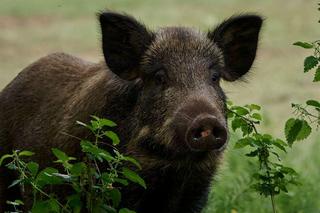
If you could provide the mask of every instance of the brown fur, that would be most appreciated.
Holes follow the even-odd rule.
[[[222,23],[216,30],[206,35],[191,29],[179,27],[164,28],[155,33],[151,32],[133,18],[114,13],[101,13],[100,18],[103,41],[103,49],[106,62],[96,64],[62,53],[55,53],[40,59],[23,70],[0,94],[0,155],[10,152],[14,149],[35,151],[34,159],[39,163],[41,168],[52,165],[53,158],[51,148],[56,147],[77,158],[81,158],[78,138],[90,137],[88,131],[76,125],[76,121],[88,122],[91,114],[109,118],[118,124],[117,132],[121,139],[121,151],[136,158],[141,164],[143,169],[140,174],[146,181],[149,189],[145,190],[135,185],[131,185],[123,190],[123,198],[122,205],[142,212],[176,213],[185,212],[200,212],[205,204],[211,180],[222,158],[222,150],[204,150],[197,152],[190,150],[186,143],[185,132],[198,115],[214,116],[222,128],[227,128],[225,113],[225,97],[220,85],[220,76],[227,80],[234,80],[245,74],[251,66],[255,55],[256,41],[250,42],[250,38],[256,38],[262,22],[258,16],[241,16]],[[0,212],[4,211],[5,200],[19,198],[19,188],[6,189],[15,176],[4,167],[0,167]],[[30,208],[30,191],[28,188],[22,195]],[[68,193],[68,189],[60,191],[59,195],[64,196]],[[253,51],[246,55],[247,50]],[[237,66],[241,71],[234,70]]]

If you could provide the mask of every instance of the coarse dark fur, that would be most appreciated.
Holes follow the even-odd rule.
[[[222,150],[193,151],[187,146],[184,135],[193,119],[201,114],[213,115],[226,129],[225,96],[219,84],[221,78],[232,82],[247,73],[254,61],[262,19],[255,15],[243,15],[230,18],[208,33],[204,34],[189,28],[177,27],[163,28],[153,33],[130,16],[110,12],[100,13],[103,50],[106,62],[96,64],[62,53],[54,53],[40,59],[23,70],[0,94],[0,155],[10,152],[14,149],[34,151],[36,154],[34,158],[42,168],[52,165],[53,158],[50,148],[57,147],[70,155],[80,157],[80,150],[78,142],[72,135],[81,138],[88,138],[88,131],[76,125],[76,121],[88,122],[91,114],[109,118],[118,124],[117,132],[121,137],[123,153],[130,155],[139,160],[143,168],[140,173],[147,183],[147,191],[133,184],[124,189],[122,205],[135,210],[140,213],[177,213],[200,212],[205,205],[210,184],[222,156]],[[21,195],[18,188],[7,189],[8,185],[16,177],[4,167],[0,167],[0,212],[4,212],[6,200],[13,200],[22,196],[29,206],[28,191]]]

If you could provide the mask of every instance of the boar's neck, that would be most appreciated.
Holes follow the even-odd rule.
[[[210,183],[212,179],[212,172],[197,171],[192,169],[188,170],[184,169],[176,169],[172,168],[163,170],[159,168],[149,172],[149,174],[143,174],[148,188],[145,190],[138,186],[138,187],[131,188],[124,192],[123,195],[124,206],[131,207],[131,206],[140,213],[145,213],[149,212],[158,213],[178,213],[182,212],[185,213],[200,212],[206,203],[210,187]],[[128,195],[129,201],[127,198]]]

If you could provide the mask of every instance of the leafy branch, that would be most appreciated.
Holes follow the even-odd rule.
[[[235,145],[235,149],[248,148],[250,151],[245,155],[250,158],[256,158],[258,162],[257,169],[251,176],[253,180],[252,181],[251,188],[265,196],[270,196],[273,212],[276,213],[276,205],[274,200],[274,196],[279,194],[282,192],[288,192],[287,186],[290,184],[298,185],[298,175],[295,170],[282,164],[279,151],[286,153],[287,143],[280,139],[274,137],[268,134],[259,133],[257,125],[262,121],[262,117],[260,113],[261,107],[255,104],[246,105],[242,107],[233,105],[229,100],[228,105],[228,111],[227,115],[229,120],[231,123],[231,128],[236,133],[238,129],[242,134],[242,138],[237,141]]]
[[[140,164],[134,159],[128,156],[122,155],[116,147],[121,142],[116,133],[111,130],[117,124],[107,119],[102,119],[92,115],[92,120],[87,124],[80,122],[76,122],[80,125],[91,131],[94,136],[94,141],[80,140],[80,146],[85,157],[79,161],[74,157],[69,156],[64,152],[56,148],[52,148],[52,153],[57,159],[54,163],[59,164],[63,171],[49,167],[43,169],[39,172],[39,164],[32,161],[27,162],[21,158],[34,156],[34,152],[13,150],[12,154],[7,154],[1,157],[0,161],[0,165],[5,162],[7,168],[14,170],[19,174],[19,178],[12,183],[9,187],[19,185],[23,188],[28,185],[32,187],[33,202],[31,211],[34,213],[49,212],[79,212],[83,211],[92,212],[125,213],[134,213],[133,211],[126,208],[119,209],[121,200],[121,189],[129,184],[129,181],[137,184],[146,189],[145,181],[132,169],[141,169]],[[57,185],[64,186],[68,186],[72,188],[72,193],[65,198],[60,198],[53,192],[49,190],[51,187],[56,188]],[[16,212],[22,212],[19,208],[23,206],[23,202],[19,200],[6,202],[13,207]],[[100,147],[101,143],[112,149],[108,151]],[[107,168],[101,169],[102,164],[108,164]]]

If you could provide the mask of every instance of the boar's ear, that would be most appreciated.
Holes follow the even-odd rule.
[[[255,58],[258,41],[259,32],[263,21],[261,17],[256,15],[242,15],[236,16],[230,18],[219,25],[212,31],[208,32],[208,37],[216,44],[221,48],[224,57],[225,69],[222,75],[224,79],[230,81],[234,81],[248,72]]]
[[[104,57],[107,64],[110,69],[116,74],[122,78],[126,80],[131,80],[135,79],[139,77],[139,69],[140,63],[142,56],[150,44],[152,40],[152,35],[146,28],[146,27],[133,18],[129,16],[119,14],[110,12],[104,12],[99,14],[99,18],[102,32],[102,41]]]

